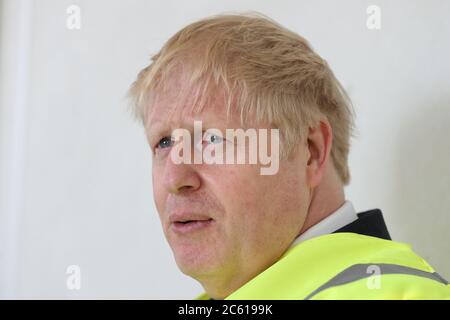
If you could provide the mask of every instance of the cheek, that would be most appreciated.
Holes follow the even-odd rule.
[[[225,215],[224,219],[227,225],[231,224],[235,226],[244,221],[250,216],[254,214],[255,207],[258,203],[258,199],[260,196],[255,188],[254,182],[255,178],[252,174],[249,169],[245,168],[245,164],[240,167],[237,165],[224,167],[223,166],[219,172],[213,172],[209,175],[205,175],[205,179],[212,192],[216,195],[225,208]]]
[[[157,210],[160,216],[164,211],[164,207],[166,196],[167,196],[162,183],[162,175],[159,174],[157,170],[152,170],[152,176],[153,196],[154,200]]]
[[[258,232],[259,228],[268,218],[274,204],[272,200],[273,191],[273,187],[268,183],[259,174],[255,174],[253,171],[239,170],[227,172],[226,179],[222,178],[217,181],[222,181],[219,192],[221,201],[226,207],[227,218],[226,218],[229,231],[236,235],[239,233],[241,237],[252,237]]]
[[[284,173],[277,178],[276,187],[273,188],[273,194],[280,207],[280,211],[288,213],[294,211],[298,211],[302,209],[307,201],[307,196],[308,191],[304,175],[302,171],[295,168],[288,168],[282,171]]]
[[[247,187],[238,192],[238,202],[245,213],[245,222],[249,224],[248,229],[254,226],[265,227],[270,229],[277,225],[280,229],[298,228],[304,219],[305,213],[307,209],[308,203],[306,186],[300,175],[288,175],[280,176],[259,176],[253,179],[254,183],[250,185],[245,181],[242,183],[247,183]]]

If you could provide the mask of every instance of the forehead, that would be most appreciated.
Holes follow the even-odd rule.
[[[230,108],[230,114],[227,114],[227,92],[222,88],[217,86],[205,91],[204,86],[200,85],[188,85],[188,80],[183,73],[178,73],[165,81],[164,85],[154,92],[148,102],[148,109],[146,119],[146,129],[151,130],[159,127],[180,124],[180,125],[197,120],[218,122],[225,125],[233,122],[236,117]]]

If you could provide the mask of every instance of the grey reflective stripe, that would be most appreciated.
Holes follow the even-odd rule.
[[[388,274],[404,274],[422,277],[437,281],[448,286],[448,282],[436,272],[432,273],[404,266],[393,264],[356,264],[341,272],[330,280],[307,296],[304,300],[308,300],[318,293],[329,288],[336,286],[345,284],[362,279],[367,278],[375,274],[368,272],[369,268],[376,267],[380,269],[379,275]]]

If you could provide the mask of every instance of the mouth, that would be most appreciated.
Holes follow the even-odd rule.
[[[190,233],[197,232],[204,230],[208,228],[212,225],[214,221],[211,217],[207,219],[197,219],[199,220],[191,219],[185,219],[175,220],[171,222],[170,226],[172,230],[176,233],[182,234],[186,234]]]

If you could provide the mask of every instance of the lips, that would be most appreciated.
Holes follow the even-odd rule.
[[[199,214],[191,213],[178,213],[170,215],[169,219],[171,228],[174,232],[184,234],[193,232],[203,230],[212,225],[214,221],[213,219],[207,216]]]
[[[209,220],[212,218],[208,216],[207,215],[189,212],[180,212],[178,213],[174,213],[169,215],[169,223],[182,222],[203,221]]]

